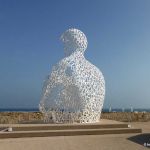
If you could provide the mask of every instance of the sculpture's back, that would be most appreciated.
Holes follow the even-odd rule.
[[[65,123],[67,122],[71,123],[76,122],[85,123],[89,122],[90,123],[97,122],[99,121],[104,99],[105,91],[105,84],[103,76],[99,69],[93,65],[84,58],[84,52],[87,46],[87,41],[85,36],[80,30],[74,29],[69,29],[61,37],[65,47],[65,51],[66,57],[59,62],[58,64],[53,67],[52,72],[45,82],[43,89],[42,99],[40,103],[40,110],[44,113],[45,117],[45,121],[49,121]]]

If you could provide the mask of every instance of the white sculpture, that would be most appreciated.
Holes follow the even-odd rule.
[[[84,52],[87,47],[87,41],[86,37],[83,32],[77,29],[69,29],[61,36],[61,40],[62,40],[64,44],[64,48],[66,57],[53,67],[51,73],[44,82],[42,98],[39,105],[40,110],[44,115],[46,122],[63,123],[71,123],[75,122],[84,123],[90,123],[99,122],[100,118],[101,111],[103,106],[105,91],[105,83],[104,78],[102,74],[99,69],[86,60],[84,56]]]

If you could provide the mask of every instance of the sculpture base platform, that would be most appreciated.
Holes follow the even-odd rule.
[[[118,134],[137,133],[141,133],[142,131],[142,129],[136,128],[131,127],[128,123],[124,123],[110,120],[106,120],[100,119],[102,120],[98,123],[92,124],[12,124],[10,125],[6,124],[0,125],[0,138],[14,138],[33,137],[41,137],[60,136],[67,136],[86,135],[95,135],[114,134]]]

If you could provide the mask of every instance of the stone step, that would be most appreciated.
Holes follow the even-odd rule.
[[[60,136],[69,136],[86,135],[96,135],[113,134],[119,134],[136,133],[141,133],[142,131],[141,129],[131,128],[106,128],[108,129],[104,128],[106,129],[78,129],[68,130],[70,129],[64,130],[46,130],[30,131],[20,131],[4,132],[0,132],[0,138],[16,138],[33,137],[43,137]]]
[[[128,124],[57,124],[53,125],[42,125],[38,126],[38,125],[29,126],[25,126],[13,127],[13,131],[27,131],[42,130],[63,130],[78,129],[95,129],[110,128],[128,128]]]

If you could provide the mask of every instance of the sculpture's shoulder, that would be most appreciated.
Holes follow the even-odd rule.
[[[57,64],[53,66],[53,70],[67,69],[65,68],[70,67],[75,64],[76,64],[76,59],[74,57],[70,56],[68,57],[66,57],[60,60]]]
[[[61,60],[55,65],[54,65],[52,69],[51,76],[56,78],[57,77],[59,78],[63,76],[63,77],[65,76],[70,77],[74,75],[77,76],[73,78],[75,78],[80,76],[83,77],[88,76],[92,79],[90,80],[102,80],[100,81],[104,82],[104,78],[102,73],[99,68],[98,68],[90,62],[83,57],[81,59],[80,57],[78,58],[70,56],[71,57],[66,57]]]
[[[64,69],[66,67],[68,63],[66,58],[65,58],[63,59],[62,59],[54,65],[53,64],[52,71],[53,72]]]
[[[69,75],[71,72],[74,72],[74,70],[73,66],[75,66],[75,62],[73,58],[72,60],[70,57],[66,57],[62,59],[52,67],[51,75],[50,73],[51,78],[55,78],[59,77],[58,78],[64,77],[69,74],[68,73],[69,72],[70,72]]]
[[[88,67],[88,71],[91,72],[89,73],[93,75],[104,79],[103,75],[100,69],[93,64],[87,60],[86,60],[85,64],[87,64],[85,66],[88,66],[87,69]]]

